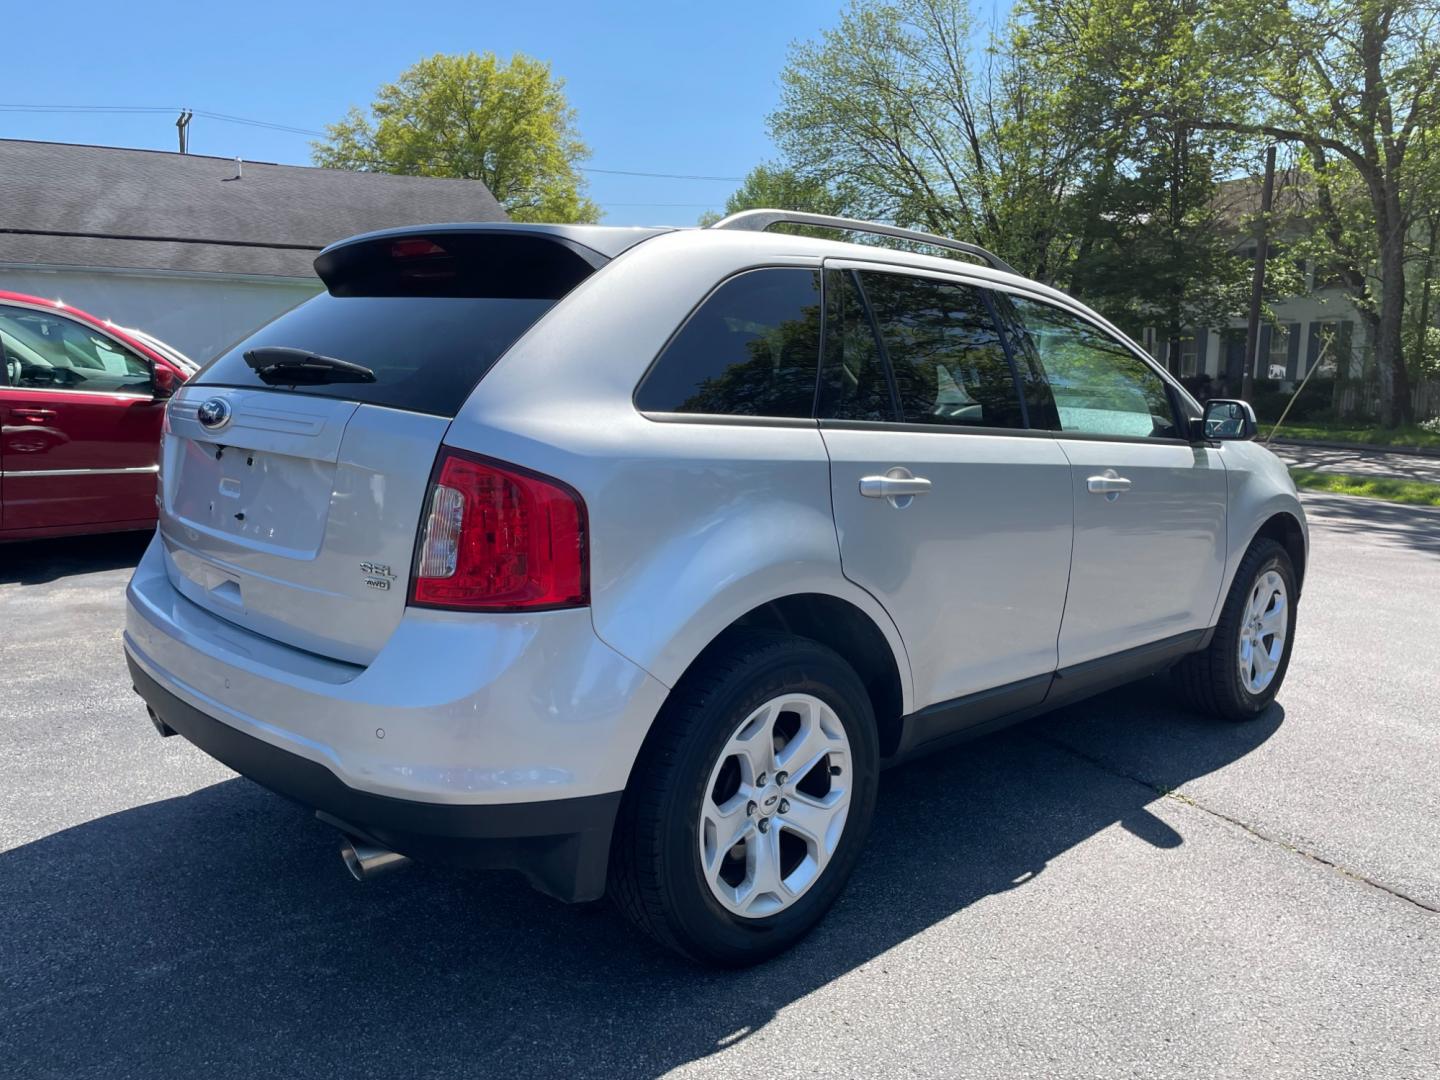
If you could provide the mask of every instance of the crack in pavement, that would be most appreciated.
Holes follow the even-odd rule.
[[[1111,775],[1140,785],[1163,797],[1193,808],[1244,831],[1257,838],[1389,895],[1429,914],[1440,914],[1440,908],[1418,899],[1397,888],[1390,886],[1238,818],[1208,806],[1177,789],[1170,789],[1116,767],[1104,760],[1054,738],[1031,733],[1028,737],[1069,754]]]

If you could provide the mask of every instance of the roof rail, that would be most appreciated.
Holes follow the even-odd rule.
[[[708,228],[753,231],[762,232],[777,224],[810,225],[871,234],[906,240],[954,250],[982,259],[993,268],[1019,276],[1015,269],[999,257],[978,245],[909,229],[841,217],[803,212],[768,209],[753,209],[732,214],[712,224]]]

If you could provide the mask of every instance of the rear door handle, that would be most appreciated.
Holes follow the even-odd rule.
[[[928,493],[931,489],[930,479],[915,476],[902,466],[889,469],[884,475],[862,477],[859,483],[859,491],[864,497],[889,500],[894,507],[903,508],[910,504],[914,496]]]
[[[56,415],[55,410],[23,407],[16,407],[13,412],[21,420],[34,423],[43,423],[53,419]]]
[[[1087,479],[1087,490],[1092,493],[1104,494],[1108,496],[1117,496],[1131,488],[1132,482],[1127,478],[1120,476],[1111,468],[1102,475],[1092,476]]]

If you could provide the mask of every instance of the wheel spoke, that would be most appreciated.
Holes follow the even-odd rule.
[[[1266,599],[1264,593],[1264,583],[1262,579],[1256,582],[1247,605],[1245,616],[1246,622],[1253,622],[1263,609]]]
[[[703,870],[708,881],[714,883],[727,853],[739,843],[748,840],[754,826],[753,819],[744,812],[748,801],[748,792],[743,792],[734,799],[728,800],[724,808],[715,806],[707,800],[707,806],[702,812],[702,828],[701,845]]]
[[[848,745],[841,730],[834,732],[828,730],[822,710],[816,707],[819,703],[815,701],[801,716],[802,727],[795,737],[776,756],[776,766],[789,774],[789,788],[798,783],[823,757]]]
[[[1262,646],[1254,652],[1256,666],[1258,673],[1262,677],[1273,673],[1277,666],[1277,662],[1271,655],[1270,651]]]
[[[848,792],[833,792],[823,800],[816,800],[804,795],[794,795],[788,801],[788,811],[779,817],[781,828],[788,828],[807,840],[822,869],[839,838],[839,831],[832,826],[842,824],[848,807]]]
[[[1271,606],[1259,619],[1261,631],[1267,635],[1283,635],[1287,622],[1287,610],[1284,595],[1277,594],[1274,598]]]
[[[777,909],[784,904],[786,897],[780,873],[780,858],[778,833],[773,829],[765,833],[755,832],[753,842],[747,844],[747,882],[738,892],[738,898],[745,911],[765,915],[765,911],[756,911],[757,905],[772,906]]]
[[[779,702],[770,702],[751,714],[732,738],[722,755],[740,758],[742,769],[742,780],[745,785],[754,785],[760,775],[774,771],[773,735],[774,723],[780,712]]]

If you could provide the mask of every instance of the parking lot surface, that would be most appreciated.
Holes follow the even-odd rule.
[[[650,946],[605,904],[569,908],[536,895],[516,877],[418,866],[362,885],[348,878],[332,830],[176,739],[160,740],[130,690],[120,645],[124,584],[145,540],[128,536],[0,549],[0,1077],[493,1076],[499,1077],[1374,1076],[1436,1077],[1440,1063],[1440,513],[1344,497],[1307,496],[1313,546],[1292,666],[1277,706],[1251,725],[1219,726],[1178,710],[1163,678],[1136,685],[885,775],[871,844],[848,891],[823,925],[791,954],[746,973],[696,970]]]

